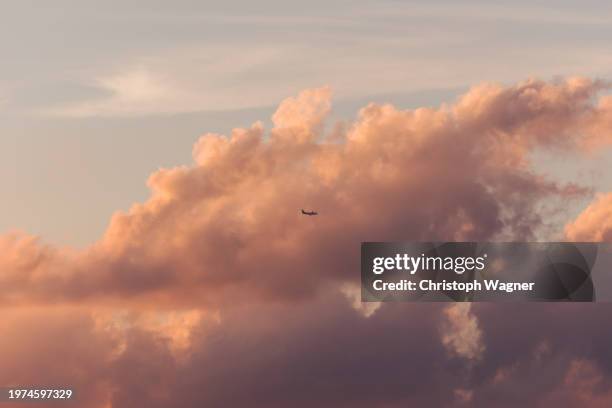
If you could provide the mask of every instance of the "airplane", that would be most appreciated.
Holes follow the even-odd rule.
[[[318,215],[318,213],[314,211],[305,211],[302,209],[301,208],[301,212],[304,216],[305,215],[311,216]]]

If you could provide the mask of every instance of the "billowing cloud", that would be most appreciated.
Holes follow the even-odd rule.
[[[293,299],[310,297],[321,288],[351,279],[357,269],[359,241],[395,240],[531,238],[544,223],[547,203],[584,195],[588,189],[572,184],[560,185],[536,173],[530,165],[529,153],[536,149],[564,149],[571,153],[607,142],[610,113],[608,99],[594,100],[604,83],[576,78],[553,83],[532,80],[510,87],[488,84],[474,88],[452,105],[403,111],[389,105],[368,105],[343,132],[326,132],[324,120],[330,109],[329,88],[309,90],[283,102],[273,117],[274,127],[267,135],[259,121],[247,129],[234,129],[231,135],[205,134],[193,148],[194,165],[157,170],[147,181],[153,193],[147,202],[134,205],[128,212],[115,214],[102,240],[78,254],[35,244],[29,237],[3,239],[9,264],[4,265],[3,282],[29,282],[4,297],[20,298],[20,291],[30,291],[33,299],[151,296],[155,301],[216,303],[227,297]],[[310,219],[300,215],[299,208],[316,208],[321,215]]]
[[[103,237],[90,247],[77,251],[45,244],[26,234],[16,232],[0,237],[0,282],[4,288],[0,300],[12,318],[4,319],[4,350],[21,354],[31,348],[18,375],[7,372],[2,381],[27,384],[53,378],[77,385],[87,396],[81,406],[133,407],[256,406],[268,407],[475,406],[544,406],[551,401],[587,401],[608,385],[612,364],[608,347],[612,333],[602,328],[609,315],[604,305],[485,305],[388,304],[358,305],[355,285],[359,278],[359,245],[361,241],[531,239],[546,226],[547,214],[560,210],[554,203],[590,194],[587,186],[555,182],[536,172],[529,157],[539,149],[581,154],[611,142],[612,113],[609,97],[597,98],[605,83],[577,78],[553,83],[531,80],[512,86],[485,84],[472,89],[453,104],[412,110],[372,104],[363,108],[354,121],[334,128],[325,122],[331,108],[329,88],[313,89],[283,101],[273,117],[274,127],[267,133],[260,122],[229,135],[205,134],[194,144],[192,165],[158,170],[150,176],[151,198],[113,216]],[[597,202],[567,228],[569,236],[606,237],[598,230],[608,205]],[[35,371],[36,360],[55,352],[62,360],[62,368],[54,374],[51,360],[43,371]],[[575,377],[585,371],[592,380],[577,390],[563,390]],[[58,330],[67,331],[81,347],[69,347]],[[302,217],[300,208],[318,210],[318,217]],[[44,345],[21,341],[25,338],[46,338]],[[17,319],[22,310],[31,311],[26,320]],[[33,315],[46,321],[36,328]]]

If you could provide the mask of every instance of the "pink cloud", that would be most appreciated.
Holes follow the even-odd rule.
[[[565,228],[565,233],[568,239],[574,241],[583,241],[608,242],[612,241],[612,193],[599,195],[595,201],[588,206],[575,220],[567,224]]]
[[[174,406],[356,407],[447,406],[464,403],[476,406],[540,406],[564,393],[562,386],[575,377],[575,361],[588,361],[581,371],[596,379],[571,398],[590,399],[599,386],[607,391],[612,363],[608,350],[612,332],[606,330],[609,311],[603,308],[562,309],[563,305],[520,305],[510,310],[497,304],[445,309],[438,305],[381,304],[367,308],[356,305],[354,285],[359,275],[359,245],[361,241],[530,239],[547,224],[543,205],[588,195],[587,186],[557,183],[537,173],[529,159],[535,149],[560,149],[578,155],[611,142],[612,111],[609,98],[595,99],[605,83],[576,78],[555,82],[531,80],[511,86],[487,84],[473,88],[453,104],[412,110],[373,104],[364,107],[354,121],[328,132],[325,121],[331,109],[329,88],[309,90],[281,103],[268,133],[259,122],[228,135],[206,134],[194,144],[192,165],[158,170],[149,177],[150,199],[112,217],[103,238],[81,252],[44,244],[24,233],[12,233],[0,237],[0,271],[3,340],[0,355],[7,368],[1,382],[37,383],[54,380],[75,384],[86,397],[78,406],[93,407]],[[602,196],[566,228],[569,239],[607,239],[610,197]],[[318,217],[302,217],[300,208],[317,209]]]
[[[544,222],[537,205],[551,198],[585,195],[587,189],[574,185],[560,185],[534,172],[527,154],[534,149],[563,148],[570,152],[603,140],[600,130],[609,124],[609,109],[593,100],[604,84],[583,78],[551,83],[533,80],[508,87],[489,84],[475,87],[453,105],[402,111],[390,105],[368,105],[342,134],[325,132],[324,121],[331,108],[329,88],[309,90],[283,101],[273,117],[275,126],[267,136],[260,122],[247,129],[234,129],[230,137],[207,133],[193,147],[193,165],[159,170],[147,180],[153,194],[148,201],[133,206],[127,213],[115,213],[102,240],[79,254],[33,244],[30,238],[22,238],[22,243],[5,243],[11,264],[5,265],[4,283],[28,281],[20,289],[42,298],[69,298],[147,296],[166,302],[217,302],[229,294],[252,297],[294,299],[311,295],[323,286],[347,280],[356,269],[358,242],[369,240],[530,238]],[[303,218],[298,209],[311,207],[320,211],[319,218]]]

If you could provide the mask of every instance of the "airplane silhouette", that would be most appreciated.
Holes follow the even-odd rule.
[[[305,211],[302,209],[301,208],[301,212],[304,216],[305,215],[311,216],[318,215],[318,213],[314,211]]]

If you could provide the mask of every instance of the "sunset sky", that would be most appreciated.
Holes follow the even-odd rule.
[[[49,242],[82,246],[100,238],[111,214],[149,196],[144,181],[157,167],[189,164],[192,143],[204,132],[223,132],[261,120],[266,124],[279,101],[307,88],[329,85],[334,93],[334,118],[352,120],[359,108],[370,102],[392,102],[400,109],[449,103],[473,85],[487,80],[509,84],[532,77],[548,79],[563,75],[609,78],[612,67],[612,5],[604,1],[568,2],[495,2],[311,1],[303,3],[280,1],[226,1],[214,6],[200,1],[156,2],[89,2],[60,0],[52,3],[10,2],[3,5],[0,42],[3,53],[0,80],[0,181],[7,191],[0,216],[0,230],[18,228],[40,235]],[[590,174],[599,166],[584,162],[563,172],[566,177],[588,177],[606,191],[612,188],[612,177]]]
[[[389,407],[422,406],[535,407],[610,406],[612,402],[612,330],[609,305],[535,304],[362,304],[359,297],[359,246],[362,241],[547,240],[612,241],[612,5],[604,1],[420,2],[389,1],[225,2],[216,6],[195,2],[83,2],[59,0],[51,3],[11,2],[3,5],[0,29],[0,183],[4,186],[0,216],[0,385],[73,385],[83,408],[178,407]],[[318,210],[318,217],[301,217],[299,208]]]

